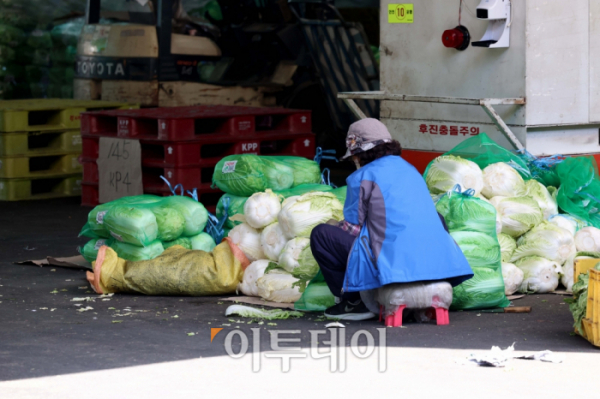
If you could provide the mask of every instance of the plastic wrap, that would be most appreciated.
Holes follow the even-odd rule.
[[[453,293],[452,286],[446,281],[426,283],[421,282],[387,285],[378,289],[369,291],[360,294],[369,309],[373,312],[379,312],[379,304],[384,305],[384,315],[386,316],[395,314],[399,306],[404,305],[410,309],[422,309],[432,307],[436,307],[448,309],[452,303]]]

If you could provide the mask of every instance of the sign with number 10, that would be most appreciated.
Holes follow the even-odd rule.
[[[413,4],[388,4],[388,23],[413,23],[414,19],[414,11]]]

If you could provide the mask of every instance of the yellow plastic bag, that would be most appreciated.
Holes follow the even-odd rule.
[[[100,294],[113,293],[139,293],[149,295],[184,295],[197,296],[230,294],[235,293],[238,283],[242,281],[243,271],[249,264],[248,260],[235,245],[227,239],[214,249],[212,253],[196,250],[189,250],[179,246],[170,247],[159,256],[151,260],[137,261],[129,261],[119,258],[115,251],[105,245],[99,249],[97,258],[93,265],[93,272],[87,272],[87,278],[95,291]]]

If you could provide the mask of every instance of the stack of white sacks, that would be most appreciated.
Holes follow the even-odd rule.
[[[516,292],[527,293],[544,293],[556,290],[561,282],[567,291],[571,291],[573,284],[573,264],[578,259],[586,257],[600,257],[600,230],[573,216],[559,213],[556,198],[556,188],[547,187],[533,179],[525,181],[514,168],[502,162],[489,165],[482,170],[473,162],[456,156],[442,156],[433,161],[426,178],[433,200],[459,183],[463,189],[473,189],[476,196],[489,202],[496,208],[498,238],[502,251],[502,269],[507,296]]]
[[[314,227],[333,219],[339,221],[343,219],[343,206],[334,194],[323,192],[313,192],[300,196],[290,197],[281,202],[282,198],[268,189],[266,192],[256,193],[249,198],[244,207],[244,215],[236,215],[231,219],[244,222],[233,228],[228,236],[244,253],[252,263],[245,269],[243,281],[238,285],[238,292],[248,296],[258,296],[269,301],[288,303],[296,302],[302,295],[301,288],[317,274],[319,269],[310,249],[310,234]]]

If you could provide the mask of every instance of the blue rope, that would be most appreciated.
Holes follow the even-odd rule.
[[[199,201],[197,190],[198,189],[194,188],[190,191],[186,191],[196,202],[200,202]]]
[[[208,212],[208,217],[207,224],[205,230],[214,240],[218,245],[223,239],[224,233],[223,226],[225,219],[220,220],[214,215]]]
[[[168,187],[172,194],[174,196],[178,195],[177,193],[177,189],[179,189],[181,190],[179,195],[182,196],[184,195],[184,189],[182,185],[183,184],[177,184],[174,188],[171,184],[165,177],[161,175],[160,177],[168,186]]]
[[[336,156],[336,151],[332,149],[328,150],[324,150],[320,147],[317,147],[316,152],[316,156],[315,154],[314,161],[317,162],[320,166],[320,164],[323,159],[332,160],[339,162],[339,161]]]
[[[464,195],[469,196],[471,197],[475,195],[475,190],[471,188],[470,188],[463,191],[462,192],[460,184],[456,184],[450,191],[448,194],[452,194],[453,192],[455,193]]]
[[[331,184],[330,175],[330,170],[327,168],[325,168],[322,173],[321,176],[321,184],[330,186],[334,188],[337,188],[337,186],[332,183]]]

